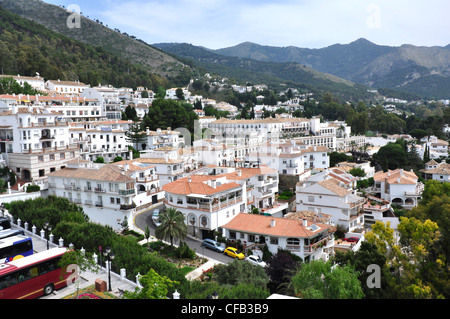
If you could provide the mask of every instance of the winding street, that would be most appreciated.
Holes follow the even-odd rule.
[[[205,257],[216,260],[223,263],[228,263],[234,260],[232,258],[221,253],[216,252],[201,246],[201,240],[188,235],[185,240],[186,244],[192,249],[200,256],[204,255]],[[151,236],[155,237],[155,229],[156,227],[152,221],[151,217],[154,209],[160,209],[160,211],[164,210],[164,204],[160,204],[162,205],[155,206],[147,210],[141,212],[135,217],[134,221],[135,227],[139,229],[143,232],[148,224],[150,230]],[[178,244],[176,241],[174,244]]]

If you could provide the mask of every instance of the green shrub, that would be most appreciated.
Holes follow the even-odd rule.
[[[28,187],[27,185],[26,192],[28,193],[40,191],[40,186],[38,185],[29,185]]]

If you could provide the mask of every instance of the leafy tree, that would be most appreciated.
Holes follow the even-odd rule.
[[[366,174],[364,170],[364,169],[357,167],[352,168],[349,172],[352,175],[356,177],[364,177]]]
[[[308,262],[304,263],[291,280],[291,284],[294,290],[295,294],[304,299],[359,299],[363,298],[363,293],[360,282],[358,279],[358,274],[349,266],[336,266],[332,269],[332,263],[319,260]]]
[[[184,215],[180,212],[173,208],[168,208],[160,214],[159,219],[161,225],[156,228],[155,234],[158,239],[170,239],[171,246],[173,246],[173,240],[177,239],[181,240],[185,238],[187,234],[187,227],[184,221]]]
[[[240,284],[239,283],[252,285],[256,287],[263,288],[267,288],[267,284],[269,280],[268,276],[265,272],[263,267],[253,265],[247,262],[243,262],[238,260],[236,260],[228,264],[219,264],[214,267],[213,272],[213,279],[217,281],[220,285],[230,285],[234,286]]]
[[[169,290],[175,288],[179,283],[179,282],[171,280],[168,277],[159,275],[154,269],[150,269],[148,273],[139,279],[142,288],[136,288],[134,292],[127,291],[123,294],[125,299],[167,299],[168,294]]]
[[[191,104],[190,104],[169,99],[155,99],[146,116],[144,116],[142,123],[142,127],[148,127],[154,131],[159,128],[164,129],[170,126],[172,129],[185,128],[194,133],[194,121],[198,119],[198,117],[195,113]]]
[[[138,118],[136,109],[130,105],[129,105],[125,108],[124,115],[125,113],[124,120],[129,120],[136,121],[140,118]]]
[[[279,250],[276,254],[270,257],[266,262],[266,272],[270,279],[268,286],[272,293],[281,292],[286,292],[288,288],[291,277],[300,266],[301,261],[297,260],[292,254],[288,252],[283,250]]]
[[[446,258],[443,254],[439,252],[438,242],[440,237],[439,229],[436,223],[429,220],[422,221],[412,218],[400,217],[400,222],[397,228],[400,235],[400,241],[397,243],[393,235],[393,231],[390,227],[389,223],[385,224],[377,221],[373,226],[371,231],[366,234],[366,240],[375,245],[380,253],[386,256],[387,260],[387,266],[391,271],[383,274],[388,277],[388,282],[391,298],[440,298],[444,296],[448,296],[448,287],[450,287],[448,277],[448,267],[446,264]]]
[[[136,145],[137,149],[142,148],[143,144],[147,142],[146,134],[141,128],[140,124],[136,122],[134,122],[126,133],[126,140],[134,145]]]
[[[103,157],[102,156],[98,156],[94,161],[94,163],[105,163],[105,161]]]
[[[403,168],[407,163],[407,153],[403,144],[400,140],[399,140],[394,143],[389,143],[385,146],[381,147],[377,153],[373,155],[373,160],[382,166],[384,170],[391,169],[391,170],[399,168]],[[387,167],[384,166],[387,160]]]
[[[336,152],[332,152],[329,154],[330,158],[330,167],[332,167],[336,166],[337,163],[348,161],[352,161],[354,157],[346,155],[345,153]]]
[[[184,96],[183,90],[181,88],[177,88],[175,93],[177,98],[180,100],[184,100],[185,97]]]
[[[390,270],[386,266],[386,256],[378,251],[376,245],[370,243],[366,241],[363,241],[359,250],[355,251],[351,250],[344,252],[340,251],[336,251],[334,261],[341,266],[351,265],[358,274],[358,278],[361,284],[365,298],[374,299],[389,297],[389,287],[386,281],[387,277],[384,274]],[[367,272],[369,265],[378,265],[382,271],[381,278],[381,288],[370,288],[367,284],[368,277],[372,274]]]

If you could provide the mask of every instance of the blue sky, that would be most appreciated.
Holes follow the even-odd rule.
[[[410,44],[422,46],[444,46],[450,43],[450,20],[447,15],[450,10],[450,1],[446,0],[277,0],[145,0],[44,0],[45,2],[68,7],[71,3],[79,6],[84,16],[88,16],[92,19],[98,19],[111,28],[116,28],[135,36],[151,44],[162,42],[185,42],[213,49],[228,47],[247,41],[253,42],[263,45],[320,48],[337,43],[345,44],[362,37],[377,44],[395,46]]]

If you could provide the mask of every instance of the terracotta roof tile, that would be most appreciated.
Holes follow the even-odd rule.
[[[308,221],[306,227],[302,225],[302,221],[285,218],[279,218],[267,216],[243,213],[240,213],[224,226],[222,228],[250,233],[284,237],[299,237],[308,238],[316,235],[318,231],[314,232],[307,228],[313,224]],[[323,230],[330,228],[332,226],[319,223],[313,223]],[[272,220],[274,220],[275,225],[272,227]]]

